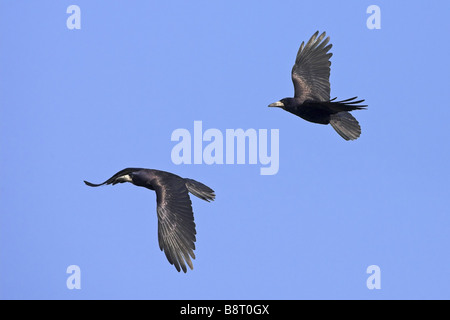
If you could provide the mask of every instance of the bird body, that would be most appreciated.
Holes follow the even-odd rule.
[[[330,118],[330,109],[324,104],[316,103],[312,100],[303,101],[299,98],[286,98],[281,100],[282,104],[280,107],[287,111],[300,117],[310,122],[321,124],[329,124]]]
[[[309,100],[302,101],[300,98],[285,98],[279,101],[281,102],[279,107],[304,119],[310,122],[327,125],[331,120],[333,115],[341,112],[345,112],[362,109],[362,106],[353,106],[352,104],[363,102],[363,100],[351,102],[349,101],[357,97],[345,100],[350,102],[344,103],[344,101],[336,102],[332,100],[327,101]]]
[[[195,259],[194,250],[195,250],[196,232],[191,200],[188,193],[190,193],[208,202],[215,200],[215,194],[213,190],[205,185],[192,179],[183,178],[179,176],[169,172],[151,169],[137,168],[128,168],[120,171],[104,182],[99,184],[94,184],[84,180],[85,184],[92,187],[97,187],[110,184],[114,185],[118,183],[130,182],[135,185],[156,191],[157,203],[158,229],[158,238],[160,249],[164,251],[169,262],[174,265],[177,270],[187,272],[186,263],[193,270],[193,265],[191,259]]]
[[[329,80],[331,63],[329,60],[333,54],[328,52],[332,46],[329,42],[329,37],[325,39],[325,32],[318,36],[319,32],[316,32],[306,44],[302,42],[295,61],[291,74],[294,87],[294,98],[285,98],[269,105],[269,107],[279,107],[302,118],[307,121],[324,125],[331,124],[334,129],[346,140],[352,140],[356,139],[360,136],[361,130],[358,121],[348,112],[363,109],[368,106],[359,104],[365,100],[356,100],[357,97],[335,102],[336,98],[330,100],[330,85]]]

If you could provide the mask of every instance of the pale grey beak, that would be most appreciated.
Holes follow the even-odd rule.
[[[116,183],[131,182],[133,181],[129,174],[121,176],[116,179]]]
[[[277,101],[277,102],[271,104],[267,107],[280,107],[280,108],[284,107],[284,105],[281,101]]]

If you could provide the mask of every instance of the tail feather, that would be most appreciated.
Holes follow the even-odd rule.
[[[340,112],[335,114],[331,115],[330,123],[339,135],[346,140],[355,140],[360,136],[361,132],[361,128],[357,120],[348,112]]]
[[[188,190],[191,193],[197,197],[206,201],[212,201],[215,199],[215,195],[214,190],[213,190],[207,186],[199,182],[192,179],[185,178],[185,183]]]
[[[357,100],[356,101],[357,97],[353,97],[348,99],[339,101],[335,101],[336,97],[326,102],[327,106],[332,110],[336,112],[350,111],[357,110],[365,109],[368,105],[362,105],[360,104],[366,100]]]

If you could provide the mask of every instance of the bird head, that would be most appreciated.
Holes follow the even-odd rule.
[[[284,109],[290,104],[290,100],[293,98],[285,98],[283,99],[282,99],[269,105],[268,107],[278,107]]]
[[[133,182],[133,174],[131,171],[130,173],[122,175],[116,178],[114,182],[112,183],[113,185],[119,183],[129,182]]]
[[[96,187],[104,185],[110,185],[110,184],[114,185],[118,183],[130,182],[134,184],[135,184],[135,179],[134,177],[138,169],[132,168],[127,168],[117,173],[112,177],[106,181],[102,183],[98,184],[94,184],[87,181],[84,181],[86,185],[93,187]]]

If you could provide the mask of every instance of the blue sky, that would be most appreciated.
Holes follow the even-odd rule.
[[[0,299],[450,299],[449,130],[450,109],[447,100],[449,65],[447,40],[449,3],[445,1],[247,1],[16,1],[0,1]],[[82,180],[101,182],[127,166],[161,169],[201,181],[215,190],[218,198],[211,204],[192,197],[197,233],[195,269],[185,274],[176,272],[158,248],[155,193],[127,184],[91,189]],[[309,123],[282,110],[266,108],[268,104],[293,94],[290,73],[299,45],[317,30],[326,31],[332,42],[331,95],[344,99],[358,95],[366,100],[369,110],[353,112],[363,128],[360,139],[346,143],[330,127]],[[179,127],[193,132],[194,121],[202,121],[203,129],[279,129],[280,165],[277,175],[259,175],[260,165],[175,165],[171,159],[171,133]],[[66,7],[74,4],[81,8],[81,30],[68,30]],[[374,4],[381,8],[381,30],[368,30],[366,7]],[[81,270],[81,290],[68,290],[66,267],[77,264]],[[376,264],[381,270],[381,290],[368,290],[366,268]]]

